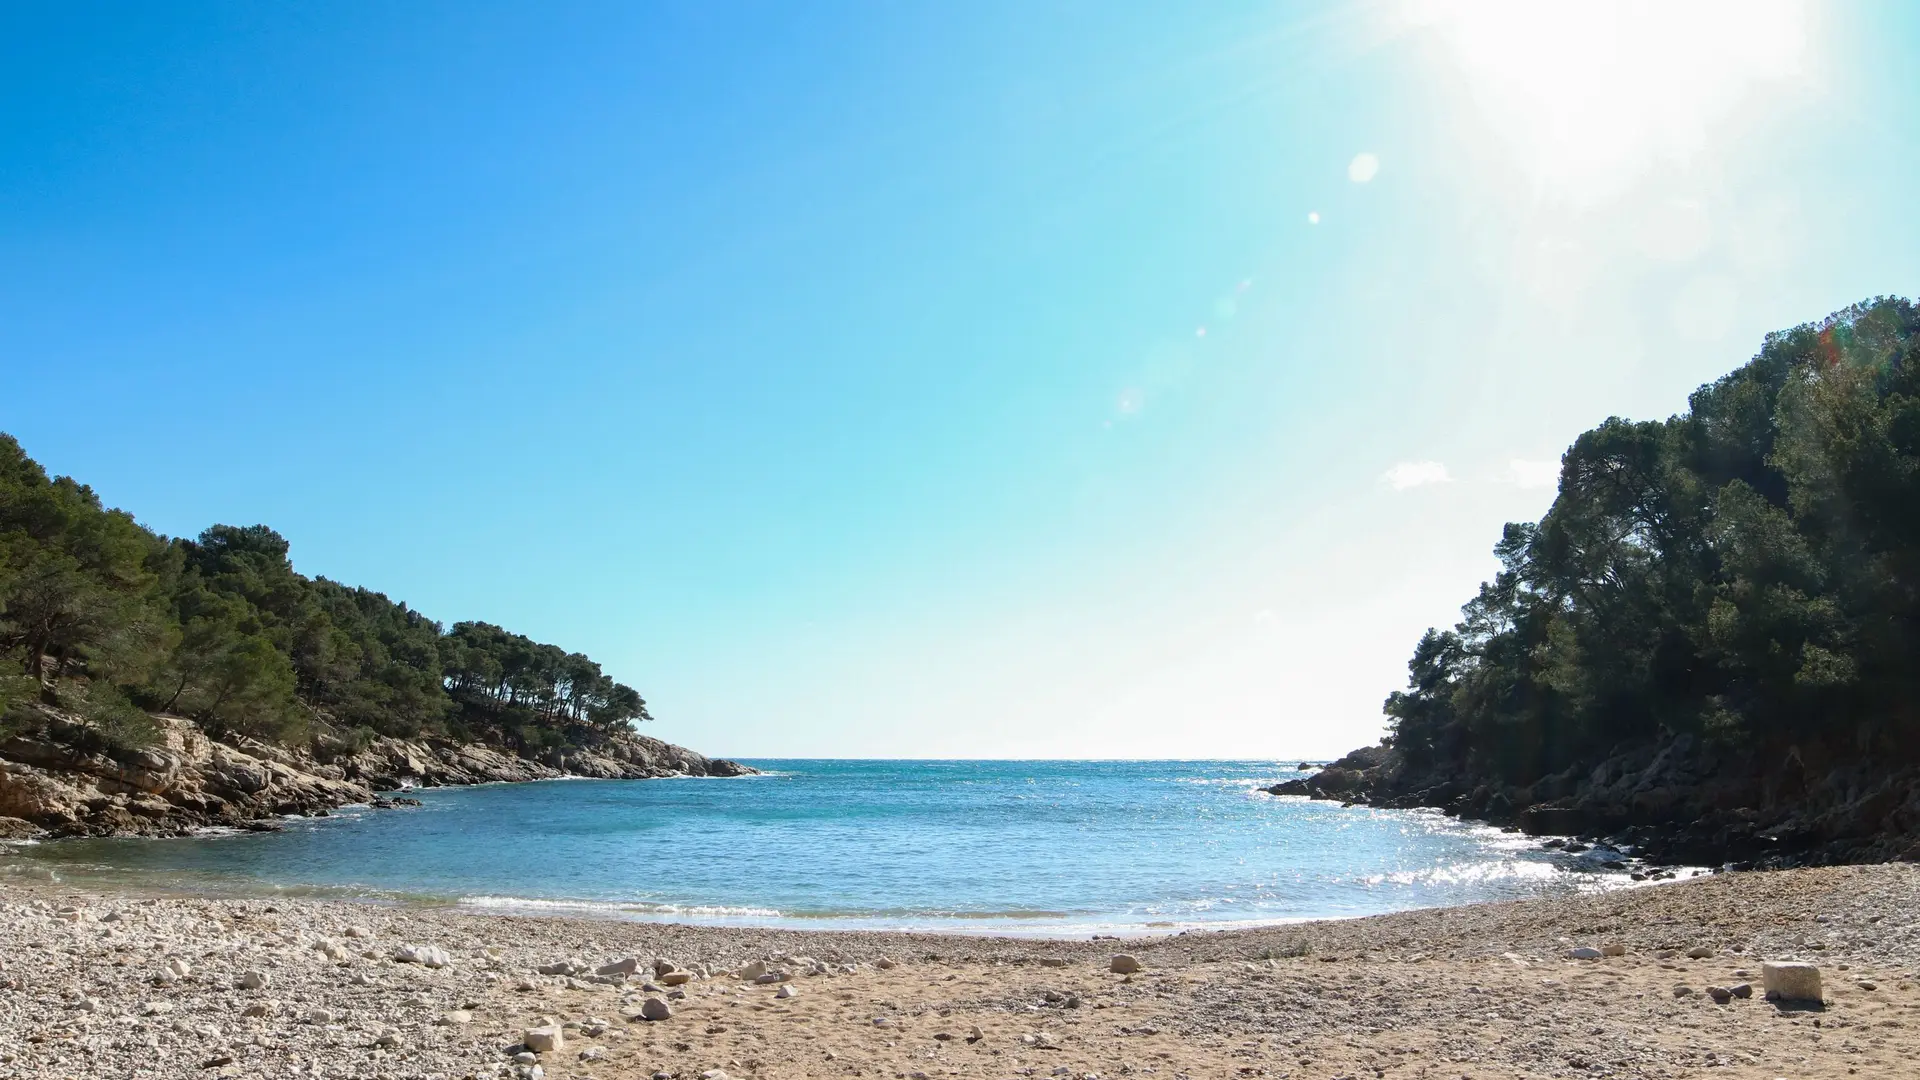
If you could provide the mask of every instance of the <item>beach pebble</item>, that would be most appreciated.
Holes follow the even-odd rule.
[[[691,971],[671,970],[664,973],[657,974],[656,978],[663,985],[669,987],[681,986],[691,981],[694,977]]]
[[[473,1012],[466,1010],[452,1010],[441,1014],[437,1022],[442,1026],[459,1026],[468,1024],[473,1021]]]
[[[272,1017],[278,1014],[280,1005],[278,1001],[270,999],[251,1003],[243,1011],[243,1017],[262,1018]]]
[[[361,925],[350,926],[344,931],[344,935],[349,938],[364,939],[373,937],[372,932],[368,927]]]
[[[1624,944],[1616,943],[1603,944],[1601,948],[1602,955],[1606,957],[1617,957],[1624,956],[1627,952],[1627,948]]]
[[[241,989],[256,990],[265,988],[269,981],[268,976],[262,971],[256,969],[245,971],[235,979],[235,985]]]
[[[1714,956],[1714,950],[1706,946],[1695,946],[1687,950],[1686,954],[1689,958],[1696,959],[1706,959]]]
[[[405,944],[394,949],[393,960],[404,963],[416,963],[432,969],[444,968],[451,963],[451,956],[444,949],[429,945]]]
[[[629,976],[635,974],[640,966],[640,960],[631,957],[610,962],[602,965],[595,969],[595,974],[602,976]]]
[[[896,962],[888,957],[883,956],[874,961],[874,967],[880,970],[888,970],[896,967]]]
[[[324,1008],[316,1008],[309,1011],[305,1018],[308,1023],[316,1025],[328,1025],[337,1022],[340,1014],[332,1010]]]
[[[175,979],[183,979],[188,977],[192,971],[191,965],[183,959],[176,958],[168,960],[164,967],[164,971]]]
[[[1570,959],[1579,960],[1596,960],[1602,958],[1605,954],[1599,949],[1588,947],[1576,947],[1569,950],[1567,954]]]
[[[1053,968],[1062,968],[1066,967],[1068,962],[1066,959],[1058,957],[1043,957],[1039,959],[1039,964],[1044,967]]]
[[[790,999],[798,996],[799,992],[796,987],[789,985],[784,985],[773,995],[777,999]]]
[[[538,966],[535,970],[536,974],[551,976],[572,976],[585,970],[584,966],[568,960],[562,960]]]
[[[647,998],[641,1004],[639,1014],[642,1019],[648,1021],[662,1021],[670,1019],[673,1015],[670,1005],[665,1001],[659,998]]]
[[[1125,953],[1118,953],[1111,958],[1109,968],[1110,972],[1120,974],[1131,974],[1140,972],[1144,967],[1138,958],[1131,954]]]
[[[1693,988],[1684,984],[1676,984],[1672,989],[1672,993],[1675,998],[1685,998],[1693,995],[1697,992]]]
[[[1767,998],[1775,1000],[1817,1002],[1824,999],[1820,969],[1813,964],[1802,962],[1764,962],[1762,966],[1762,980]]]
[[[756,982],[769,973],[769,968],[765,961],[755,960],[741,967],[736,974],[739,979],[743,981]]]
[[[1729,991],[1734,998],[1745,999],[1751,998],[1753,991],[1751,983],[1743,982],[1729,987]]]
[[[536,1053],[547,1053],[559,1050],[564,1044],[563,1029],[557,1025],[544,1025],[523,1030],[522,1043],[528,1051]]]
[[[1733,999],[1732,991],[1728,988],[1716,985],[1707,987],[1705,992],[1715,1002],[1719,1004],[1727,1004]]]

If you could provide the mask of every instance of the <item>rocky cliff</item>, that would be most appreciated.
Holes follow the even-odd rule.
[[[0,838],[99,835],[176,835],[196,827],[220,825],[271,830],[274,818],[285,815],[323,815],[333,808],[352,803],[391,804],[382,794],[410,788],[577,777],[640,779],[670,776],[732,777],[755,772],[751,768],[640,735],[622,736],[594,750],[570,750],[546,760],[531,760],[492,747],[427,740],[377,739],[362,749],[323,760],[306,750],[293,750],[246,739],[216,742],[183,717],[158,716],[163,737],[149,748],[89,751],[84,740],[61,737],[79,726],[70,718],[47,710],[39,734],[0,741]]]
[[[1531,835],[1576,837],[1631,849],[1649,862],[1745,868],[1920,860],[1920,769],[1893,766],[1807,745],[1777,747],[1770,752],[1730,753],[1685,735],[1618,750],[1597,763],[1551,775],[1525,787],[1422,770],[1386,744],[1357,750],[1309,777],[1276,785],[1269,792],[1395,808],[1435,807],[1454,815],[1514,826]]]

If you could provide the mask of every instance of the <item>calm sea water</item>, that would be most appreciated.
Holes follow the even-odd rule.
[[[178,839],[65,841],[14,848],[4,856],[12,869],[209,892],[339,894],[489,907],[593,912],[622,917],[839,928],[887,927],[1053,934],[1145,932],[1183,927],[1338,916],[1605,887],[1625,880],[1569,855],[1543,851],[1521,837],[1419,811],[1380,811],[1268,796],[1257,789],[1301,774],[1270,762],[1008,762],[787,760],[752,762],[769,775],[729,780],[567,781],[418,791],[423,807],[390,811],[350,808],[325,819],[290,819],[282,833],[214,835]]]

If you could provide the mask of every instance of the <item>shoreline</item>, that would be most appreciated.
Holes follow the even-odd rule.
[[[1899,1075],[1920,1050],[1920,866],[1882,865],[1712,875],[1656,887],[1117,941],[697,926],[293,898],[154,897],[139,890],[0,880],[0,1077],[322,1076],[354,1080],[487,1077],[628,1078],[922,1076],[1191,1076],[1404,1077],[1618,1075],[1812,1078]],[[1762,960],[1815,959],[1824,973],[1826,1005],[1818,1009],[1707,997],[1707,987],[1758,980]],[[552,1026],[562,1045],[516,1060],[528,1029]],[[648,989],[655,962],[691,973],[683,983]],[[758,960],[789,976],[757,984],[734,976]],[[1624,956],[1570,960],[1571,947],[1617,945]],[[1143,967],[1131,976],[1107,970],[1123,950]],[[641,1019],[649,998],[666,1004],[670,1019]]]

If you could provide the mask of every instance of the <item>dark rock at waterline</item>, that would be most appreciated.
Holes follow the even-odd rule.
[[[1413,767],[1394,747],[1365,747],[1325,766],[1319,773],[1270,787],[1268,792],[1389,808],[1437,807],[1450,814],[1518,828],[1531,836],[1603,839],[1611,846],[1627,848],[1653,866],[1685,864],[1761,868],[1895,860],[1920,861],[1920,771],[1798,746],[1767,753],[1734,753],[1683,735],[1619,750],[1599,760],[1518,784]],[[1586,851],[1587,844],[1575,840],[1561,845],[1568,852]]]

